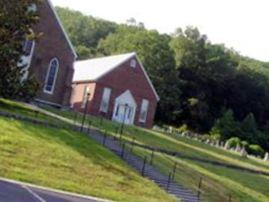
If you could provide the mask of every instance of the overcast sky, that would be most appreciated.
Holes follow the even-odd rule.
[[[66,7],[83,12],[84,14],[91,15],[112,21],[123,23],[128,19],[132,17],[139,22],[143,22],[148,29],[156,29],[162,33],[172,33],[178,27],[184,27],[191,25],[198,27],[202,34],[206,34],[213,43],[223,43],[228,47],[232,47],[244,55],[269,62],[269,0],[52,0],[53,4],[59,6]]]

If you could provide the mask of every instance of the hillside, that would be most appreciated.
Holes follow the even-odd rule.
[[[235,136],[248,143],[252,147],[260,146],[265,150],[269,150],[269,81],[268,63],[245,57],[221,44],[212,44],[206,35],[199,32],[197,28],[191,26],[184,29],[179,28],[172,35],[161,34],[153,30],[148,30],[139,24],[126,25],[118,24],[89,16],[86,16],[79,12],[62,8],[57,8],[60,17],[77,50],[80,59],[91,58],[101,55],[110,55],[136,51],[146,69],[161,99],[156,112],[156,122],[179,127],[184,124],[191,130],[199,133],[211,135],[225,141]],[[225,128],[225,124],[230,126]]]
[[[269,163],[257,159],[247,158],[243,158],[237,153],[225,150],[201,143],[184,137],[165,134],[155,131],[142,129],[135,127],[125,127],[123,137],[115,132],[119,124],[93,117],[87,117],[91,122],[91,127],[95,127],[108,134],[131,142],[135,140],[135,144],[140,144],[149,147],[178,152],[182,155],[177,157],[161,153],[156,151],[153,158],[153,164],[164,173],[168,175],[174,168],[175,163],[177,163],[177,170],[175,176],[175,180],[181,184],[197,191],[200,179],[202,176],[202,198],[206,201],[225,201],[231,196],[233,201],[264,201],[268,201],[269,197],[268,193],[269,183],[268,176],[256,173],[249,172],[243,169],[249,169],[257,171],[263,171],[269,173]],[[152,155],[152,150],[137,146],[133,148],[135,153],[143,159],[146,155],[150,161]],[[72,119],[75,115],[71,112],[55,110],[50,108],[45,108],[52,112]],[[240,170],[210,163],[206,161],[211,161],[240,167]],[[194,159],[197,158],[205,160],[205,163]],[[81,121],[81,117],[76,119],[77,124]]]
[[[104,198],[119,201],[174,201],[172,198],[150,181],[141,177],[121,160],[113,154],[87,137],[67,129],[57,129],[28,123],[11,119],[0,117],[0,177],[7,178],[72,192]],[[8,102],[14,113],[26,115],[29,117],[34,117],[35,113],[19,104]],[[60,124],[60,122],[51,117],[39,114],[41,119]],[[1,108],[1,112],[7,110]]]

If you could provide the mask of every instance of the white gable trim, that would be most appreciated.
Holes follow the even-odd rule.
[[[113,71],[118,67],[125,63],[125,62],[129,60],[133,57],[136,57],[137,60],[149,84],[152,89],[157,100],[158,102],[160,99],[160,98],[149,77],[143,65],[142,64],[142,63],[135,52],[132,54],[127,58],[121,62],[116,65],[108,71],[101,75],[97,78],[94,80],[97,81],[106,75]]]
[[[106,75],[115,70],[115,69],[123,64],[129,60],[133,57],[136,56],[136,53],[134,53],[132,54],[124,60],[117,64],[108,71],[96,78],[95,81],[97,81]]]
[[[64,28],[56,11],[51,1],[52,0],[47,0],[49,5],[55,16],[60,27],[63,32],[66,39],[70,47],[75,58],[76,59],[78,57],[73,45],[72,44],[70,39],[67,34],[67,33]]]
[[[145,76],[146,76],[147,80],[151,87],[156,97],[157,101],[160,101],[160,98],[157,92],[150,79],[142,63],[138,57],[137,54],[135,54],[136,58],[138,61],[138,62],[142,69]]]

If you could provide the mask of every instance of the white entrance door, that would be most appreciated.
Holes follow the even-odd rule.
[[[136,106],[137,106],[133,97],[130,91],[129,90],[127,91],[118,97],[116,98],[115,103],[113,115],[112,120],[122,123],[124,122],[124,123],[128,125],[132,125],[134,123],[134,119],[136,110]]]
[[[133,123],[133,115],[134,111],[133,107],[132,107],[127,104],[117,104],[115,111],[114,118],[115,121],[122,123],[124,122],[124,123],[129,125]]]

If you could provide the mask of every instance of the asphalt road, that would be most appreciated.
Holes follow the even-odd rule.
[[[27,186],[25,185],[12,183],[0,180],[0,202],[97,202],[98,200],[83,198],[85,197],[74,196],[67,194],[60,193],[41,189]]]

